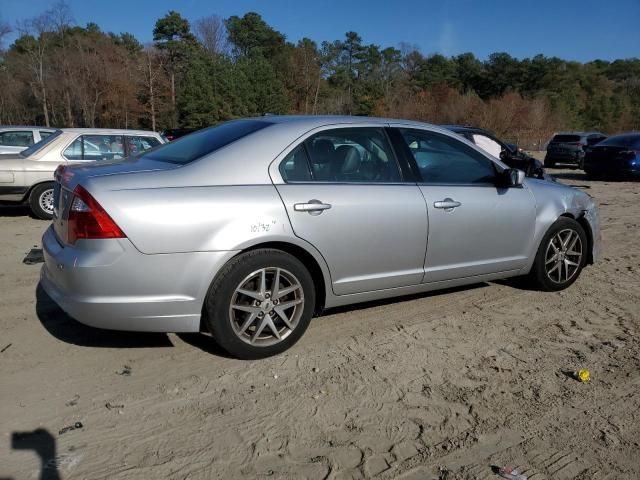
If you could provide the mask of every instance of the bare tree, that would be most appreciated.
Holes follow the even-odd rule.
[[[196,20],[194,24],[195,35],[207,52],[213,56],[226,54],[230,51],[228,40],[228,34],[223,19],[216,15],[209,15]]]
[[[72,13],[69,4],[64,0],[58,0],[47,12],[52,24],[60,39],[60,56],[59,61],[55,63],[60,74],[60,86],[64,103],[65,121],[66,125],[70,127],[74,127],[74,120],[72,108],[72,95],[74,79],[73,69],[70,60],[70,56],[69,36],[67,32],[74,21]]]
[[[45,68],[45,61],[51,38],[52,24],[48,11],[42,14],[20,23],[17,28],[21,34],[26,37],[19,47],[26,53],[27,63],[27,67],[31,72],[33,80],[31,84],[35,96],[40,101],[44,117],[45,125],[50,126],[46,81],[46,77],[48,73]]]
[[[163,71],[163,66],[162,62],[163,58],[152,45],[147,45],[142,55],[142,62],[139,67],[142,74],[143,82],[143,87],[147,101],[152,130],[156,132],[157,100],[158,102],[158,88]]]
[[[4,23],[0,17],[0,53],[4,52],[3,51],[3,43],[4,39],[12,30],[9,24],[5,22]]]

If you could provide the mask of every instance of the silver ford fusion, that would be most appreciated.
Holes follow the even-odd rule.
[[[208,330],[219,345],[238,358],[261,358],[284,351],[300,338],[313,316],[326,308],[509,277],[527,276],[533,286],[545,291],[563,290],[576,280],[584,266],[598,259],[600,248],[599,213],[591,198],[581,191],[550,181],[523,177],[524,173],[507,167],[455,133],[430,125],[411,121],[353,117],[321,117],[271,116],[233,121],[192,134],[129,160],[59,167],[55,176],[53,224],[43,236],[45,260],[40,279],[45,291],[71,316],[83,323],[100,328],[160,332],[193,332]]]

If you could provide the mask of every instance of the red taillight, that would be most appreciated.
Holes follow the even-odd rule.
[[[89,193],[86,189],[79,185],[74,190],[74,195],[69,212],[68,221],[68,242],[74,244],[77,239],[96,239],[119,238],[125,238],[126,236],[113,220],[101,206]]]

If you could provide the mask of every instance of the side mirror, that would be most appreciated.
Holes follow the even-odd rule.
[[[510,156],[510,152],[506,149],[502,149],[499,155],[500,160],[502,161],[509,160],[511,155]]]
[[[518,187],[522,186],[525,178],[525,173],[521,170],[513,168],[509,168],[504,170],[501,175],[501,186],[509,188],[514,187]]]

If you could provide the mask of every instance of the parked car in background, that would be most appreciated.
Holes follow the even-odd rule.
[[[94,161],[117,160],[144,152],[166,142],[158,133],[145,131],[103,129],[58,129],[39,142],[16,154],[0,156],[0,202],[27,203],[36,217],[43,219],[51,219],[53,214],[53,173],[60,164],[75,164]]]
[[[585,149],[598,143],[607,138],[607,136],[599,132],[569,132],[555,134],[547,146],[547,150],[544,162],[545,167],[554,168],[558,163],[573,165],[581,169],[583,168],[583,162],[585,154]]]
[[[32,145],[38,142],[54,133],[57,129],[44,127],[30,126],[0,126],[0,154],[13,154],[18,153]]]
[[[181,137],[187,135],[196,131],[196,129],[188,128],[176,128],[174,129],[168,129],[161,132],[161,135],[168,141],[172,141]]]
[[[516,145],[503,142],[488,131],[475,127],[455,125],[444,125],[443,127],[448,129],[466,138],[477,146],[493,156],[499,159],[512,168],[516,168],[525,172],[526,176],[544,178],[544,170],[542,162],[528,155]]]
[[[521,275],[544,291],[562,290],[575,282],[584,266],[598,259],[600,240],[598,210],[591,198],[580,190],[546,180],[529,178],[446,129],[418,122],[360,117],[270,116],[228,122],[184,137],[125,162],[60,167],[56,172],[54,220],[42,240],[45,261],[40,278],[43,288],[60,307],[80,322],[107,329],[171,332],[196,332],[206,328],[223,348],[239,358],[259,358],[282,352],[300,339],[314,314],[326,308]]]
[[[631,177],[640,178],[640,133],[628,133],[619,135],[612,136],[594,146],[587,148],[584,160],[584,169],[587,176],[591,178],[610,177],[618,178]]]

